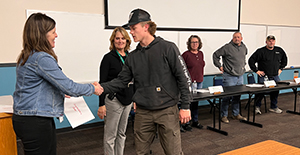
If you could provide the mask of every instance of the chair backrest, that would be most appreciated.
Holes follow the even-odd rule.
[[[254,74],[253,73],[248,73],[247,76],[248,85],[249,84],[257,83],[255,81]]]
[[[213,81],[213,86],[219,86],[219,85],[223,86],[223,77],[221,76],[214,76]]]

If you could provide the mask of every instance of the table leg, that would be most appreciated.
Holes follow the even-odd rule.
[[[297,88],[292,88],[293,91],[295,96],[294,101],[294,111],[289,110],[285,111],[288,113],[300,115],[300,113],[296,111],[297,95],[298,91],[297,93]]]
[[[252,92],[250,95],[249,93],[248,104],[247,102],[248,108],[247,106],[248,110],[248,117],[246,121],[244,120],[240,120],[240,122],[241,122],[255,126],[262,128],[263,127],[262,124],[256,123],[255,122],[255,105],[256,101],[254,98],[253,113],[253,122],[250,122],[250,111],[252,99],[253,94],[254,95]]]
[[[207,126],[208,131],[209,130],[213,130],[211,131],[217,132],[219,133],[227,136],[229,134],[225,131],[221,130],[221,112],[219,108],[219,117],[218,115],[219,119],[219,128],[218,130],[215,126],[216,121],[214,120],[216,119],[215,115],[216,103],[214,99],[212,103],[210,100],[206,100],[211,104],[209,105],[213,106],[213,127],[209,126]],[[221,103],[221,99],[219,99],[220,105]],[[221,105],[220,106],[221,108]]]

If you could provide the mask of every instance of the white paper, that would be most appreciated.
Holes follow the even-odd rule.
[[[264,87],[264,85],[262,84],[247,84],[246,87]]]
[[[63,117],[59,117],[59,122],[62,123],[64,119]]]
[[[197,92],[202,93],[209,93],[209,90],[207,89],[196,89]]]
[[[294,78],[295,83],[300,84],[300,78]]]
[[[74,128],[87,122],[95,118],[83,98],[84,97],[72,97],[70,98],[65,98],[64,108],[64,112],[72,127],[73,128]]]
[[[297,83],[295,82],[289,82],[291,86],[292,85],[297,85]]]
[[[274,80],[270,80],[268,81],[264,81],[264,86],[267,88],[271,86],[276,86],[276,82]]]
[[[216,92],[224,92],[223,89],[223,87],[221,86],[210,86],[212,87],[208,87],[210,93],[212,94]]]
[[[13,113],[13,97],[10,95],[6,95],[8,96],[0,96],[0,113]]]

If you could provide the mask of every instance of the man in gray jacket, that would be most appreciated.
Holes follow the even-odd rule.
[[[223,86],[229,86],[242,85],[243,83],[243,75],[245,72],[245,68],[246,62],[245,57],[247,54],[247,48],[243,42],[242,41],[242,34],[239,32],[235,32],[231,41],[220,48],[216,51],[214,52],[213,57],[213,61],[215,66],[219,68],[219,69],[223,74]],[[232,107],[232,118],[235,119],[242,120],[246,120],[246,118],[241,116],[239,110],[240,95],[236,96],[223,98],[221,105],[221,112],[222,122],[227,123],[229,123],[228,116],[228,112],[229,102],[231,99]],[[220,63],[220,57],[222,57],[222,60],[223,64]]]

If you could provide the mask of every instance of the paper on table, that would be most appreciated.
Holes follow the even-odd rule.
[[[212,86],[208,87],[210,93],[212,94],[224,92],[223,87],[219,85],[217,86]]]
[[[8,96],[0,96],[0,114],[1,112],[8,113],[13,113],[13,97],[10,95],[6,95]]]
[[[95,118],[83,98],[84,97],[72,97],[70,98],[65,98],[64,108],[64,112],[72,127],[73,128],[74,128],[87,122]]]
[[[295,82],[288,82],[292,85],[297,85],[297,83]]]
[[[197,89],[196,91],[200,93],[209,93],[209,90],[207,89]]]
[[[262,84],[248,84],[245,86],[250,87],[264,87],[264,85]]]

